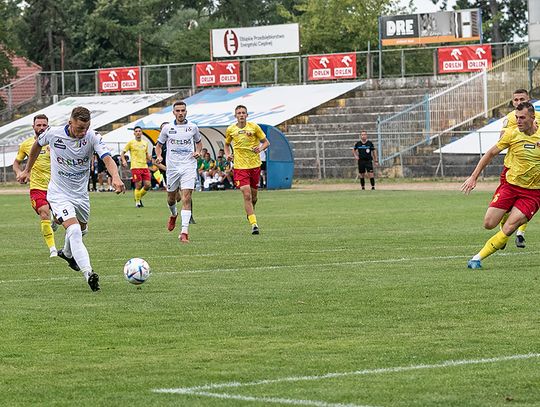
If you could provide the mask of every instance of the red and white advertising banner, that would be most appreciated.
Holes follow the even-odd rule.
[[[240,61],[223,61],[219,62],[208,62],[196,64],[196,87],[207,86],[217,86],[236,85],[240,84]]]
[[[99,91],[102,92],[135,91],[140,90],[140,71],[139,67],[131,67],[129,68],[116,68],[99,70]]]
[[[356,53],[352,53],[348,54],[334,54],[314,56],[308,56],[308,80],[322,80],[347,79],[356,78]]]
[[[452,73],[473,72],[483,70],[491,67],[492,63],[492,56],[491,45],[481,45],[477,46],[449,47],[442,48],[438,48],[438,73]]]

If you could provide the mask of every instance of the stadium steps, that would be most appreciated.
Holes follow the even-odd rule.
[[[459,81],[459,76],[452,75],[441,77],[428,77],[369,80],[360,87],[291,119],[278,126],[286,135],[293,150],[295,162],[295,178],[316,178],[320,173],[328,177],[345,178],[356,177],[356,162],[352,153],[352,148],[359,139],[359,133],[363,130],[367,130],[369,139],[377,146],[377,120],[379,116],[386,116],[402,111],[412,104],[421,102],[427,94],[437,89]]]

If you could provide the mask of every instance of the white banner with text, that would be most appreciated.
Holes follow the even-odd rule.
[[[298,53],[300,49],[299,32],[299,24],[283,24],[281,25],[274,25],[257,27],[218,29],[211,30],[211,55],[214,57],[230,57],[292,53]]]

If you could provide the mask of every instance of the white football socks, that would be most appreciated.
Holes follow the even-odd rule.
[[[86,279],[88,273],[91,273],[92,268],[90,264],[89,254],[82,240],[82,233],[80,225],[77,223],[69,226],[66,230],[66,241],[69,241],[72,256],[77,263],[80,269],[84,274]]]
[[[191,218],[192,211],[190,210],[181,210],[181,222],[182,228],[181,233],[188,233],[189,222]]]

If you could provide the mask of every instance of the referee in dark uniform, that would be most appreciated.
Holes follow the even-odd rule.
[[[358,170],[360,178],[360,184],[363,191],[365,188],[365,174],[367,171],[370,181],[372,191],[375,189],[375,181],[373,169],[374,165],[378,165],[377,157],[375,153],[375,148],[373,143],[368,140],[367,133],[364,129],[361,133],[360,141],[356,142],[353,149],[353,153],[358,163]]]

